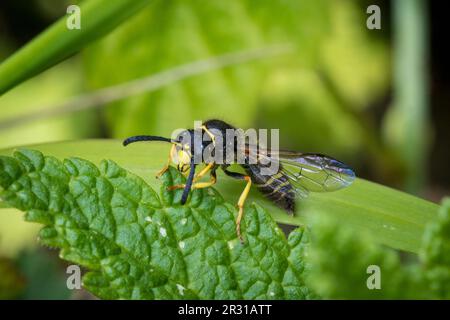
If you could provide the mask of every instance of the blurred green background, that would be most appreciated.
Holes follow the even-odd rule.
[[[437,202],[450,188],[450,150],[448,146],[450,131],[448,52],[444,45],[445,4],[415,0],[384,1],[346,0],[294,0],[272,1],[240,0],[229,1],[173,0],[156,0],[110,33],[67,60],[22,84],[0,97],[0,148],[63,140],[93,138],[122,138],[136,134],[169,135],[174,128],[193,127],[193,120],[223,119],[239,127],[280,128],[281,148],[329,154],[353,166],[358,176],[411,192]],[[0,209],[0,270],[15,270],[8,279],[0,279],[0,298],[64,298],[75,297],[65,287],[64,264],[55,258],[56,252],[35,248],[37,226],[22,221],[21,214],[10,209]],[[165,71],[183,64],[227,53],[262,48],[278,44],[291,44],[294,49],[287,53],[208,72],[167,85],[156,91],[137,95],[115,102],[61,115],[53,114],[23,123],[18,121],[64,102],[75,96]],[[44,0],[8,0],[0,2],[0,63],[67,12],[67,6],[80,1]],[[368,30],[366,8],[373,3],[381,8],[381,30]],[[41,282],[51,283],[47,295],[37,291]],[[41,280],[32,275],[46,269]]]

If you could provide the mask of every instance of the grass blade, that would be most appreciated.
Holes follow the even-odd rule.
[[[150,3],[150,0],[116,0],[112,1],[104,0],[92,0],[83,2],[80,6],[81,12],[81,29],[69,30],[66,25],[66,18],[69,16],[64,16],[20,50],[5,61],[0,66],[0,94],[4,93],[18,84],[71,56],[94,40],[106,34],[146,5]]]

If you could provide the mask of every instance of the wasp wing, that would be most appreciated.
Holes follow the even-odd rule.
[[[324,192],[335,191],[349,186],[355,180],[355,173],[349,166],[335,159],[325,155],[320,154],[287,152],[279,151],[279,160],[281,164],[281,172],[287,176],[294,187],[308,190],[314,192]]]
[[[251,146],[247,144],[244,152],[249,156],[249,161],[258,162],[263,162],[267,165],[276,161],[280,166],[279,170],[282,175],[287,177],[299,197],[306,197],[309,191],[314,192],[324,192],[335,191],[349,186],[355,180],[355,173],[349,166],[331,157],[322,154],[310,153],[305,153],[290,151],[269,151],[258,146]]]

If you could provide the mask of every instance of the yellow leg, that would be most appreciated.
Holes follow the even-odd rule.
[[[158,178],[160,177],[167,171],[172,160],[172,153],[174,149],[177,146],[173,145],[170,151],[167,163],[166,164],[156,175],[156,178]]]
[[[239,210],[238,215],[236,221],[236,231],[237,235],[241,242],[242,243],[244,242],[241,233],[240,227],[241,221],[243,217],[244,211],[244,205],[249,193],[251,186],[252,182],[250,177],[249,176],[245,176],[244,178],[247,182],[247,184],[245,188],[240,197],[237,205]]]
[[[202,169],[202,171],[197,174],[193,180],[194,184],[192,188],[192,189],[198,189],[207,187],[216,183],[214,179],[214,183],[210,184],[208,181],[204,187],[200,187],[204,185],[202,182],[201,184],[197,183],[197,185],[195,182],[202,178],[205,174],[213,168],[214,164],[215,163],[209,163],[206,167]],[[177,185],[171,186],[167,189],[169,190],[172,190],[184,188],[185,186],[185,184],[181,184],[183,185]],[[211,177],[211,181],[213,181],[213,177]],[[195,188],[196,184],[197,186],[196,188]]]
[[[215,146],[215,137],[209,130],[206,126],[202,125],[201,129],[205,131],[210,137],[212,141],[214,146]]]
[[[202,178],[207,172],[211,170],[211,169],[214,165],[214,163],[209,163],[203,170],[196,175],[193,181],[195,182]]]
[[[191,189],[193,190],[196,189],[200,189],[209,187],[215,184],[217,180],[216,181],[216,176],[211,174],[211,178],[209,182],[203,182],[195,183],[193,184]],[[177,185],[169,186],[168,189],[169,190],[183,189],[185,188],[185,184],[180,184],[182,185]]]
[[[212,174],[209,182],[203,182],[195,183],[192,187],[192,189],[200,189],[209,187],[215,184],[217,180],[215,176],[213,175]]]

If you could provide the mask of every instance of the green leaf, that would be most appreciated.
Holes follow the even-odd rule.
[[[114,137],[136,134],[146,131],[158,134],[170,129],[183,127],[198,119],[207,119],[215,116],[233,121],[237,126],[246,127],[251,123],[258,111],[257,98],[268,70],[275,71],[277,66],[310,65],[317,58],[323,36],[327,31],[327,25],[330,12],[326,0],[317,0],[313,2],[292,0],[284,1],[208,1],[180,0],[168,1],[158,0],[124,25],[88,49],[83,56],[86,66],[88,83],[92,89],[101,88],[162,71],[184,63],[228,52],[247,50],[282,43],[289,43],[299,48],[294,54],[278,59],[271,59],[270,63],[254,63],[197,76],[153,93],[148,93],[111,104],[106,111],[109,127]]]
[[[14,116],[6,115],[5,119],[0,119],[0,131],[6,130],[32,122],[38,122],[42,126],[44,121],[50,118],[59,117],[65,114],[76,113],[88,109],[96,108],[100,106],[144,93],[152,92],[191,77],[235,65],[290,53],[295,49],[291,45],[285,44],[229,53],[177,66],[157,73],[116,85],[99,89],[89,93],[76,96],[59,103],[36,105],[32,107],[37,110],[24,114],[17,106],[17,102],[25,99],[36,99],[36,94],[24,94],[23,90],[24,86],[6,96],[9,100],[3,97],[2,102],[6,105],[10,104],[14,106],[12,113],[19,111],[19,115]],[[66,71],[61,68],[54,68],[51,73],[59,75],[57,84],[50,84],[41,82],[46,77],[37,77],[30,83],[40,88],[51,88],[54,96],[55,85],[58,86],[70,84],[70,82],[61,84],[60,78],[67,77],[60,71]],[[71,79],[76,78],[76,72],[81,69],[73,64],[70,71]],[[13,133],[20,134],[26,138],[36,140],[35,134],[30,138],[21,128]],[[45,142],[41,138],[40,142]]]
[[[390,84],[389,64],[389,53],[386,42],[376,34],[365,28],[359,27],[366,23],[367,15],[357,1],[328,1],[326,7],[331,12],[329,32],[324,34],[317,64],[310,68],[287,66],[269,74],[258,101],[257,123],[260,128],[279,128],[283,134],[280,138],[285,148],[313,151],[315,150],[336,156],[340,159],[353,159],[356,151],[363,152],[372,151],[372,139],[365,121],[360,116],[360,111],[382,98]],[[376,148],[374,158],[384,156],[384,151]]]
[[[421,246],[421,241],[426,225],[436,217],[439,206],[435,204],[393,189],[361,179],[356,179],[352,186],[339,191],[327,193],[313,193],[306,199],[302,199],[297,202],[297,210],[296,215],[290,216],[267,200],[256,190],[251,191],[248,203],[256,202],[266,209],[277,222],[298,226],[310,223],[311,219],[320,214],[336,218],[354,230],[371,235],[375,241],[394,248],[418,253]],[[130,145],[124,148],[119,140],[83,140],[78,141],[33,145],[34,149],[61,159],[73,156],[78,156],[98,164],[105,158],[113,159],[121,166],[144,179],[147,184],[154,188],[159,188],[159,182],[154,176],[166,162],[170,147],[164,144],[156,143]],[[242,182],[230,179],[219,171],[216,188],[229,203],[236,203],[244,187]],[[12,155],[13,149],[7,149],[0,152],[4,155]]]
[[[103,0],[84,1],[80,6],[81,14],[81,29],[69,30],[66,25],[66,20],[68,16],[63,17],[32,41],[0,65],[0,94],[2,94],[16,85],[69,57],[87,45],[94,40],[104,35],[148,4],[150,0],[136,0],[132,1],[124,0],[117,0],[113,1]]]
[[[335,220],[319,216],[312,228],[312,234],[306,254],[302,254],[309,268],[306,284],[313,290],[325,298],[350,299],[450,299],[450,201],[448,197],[443,203],[436,218],[427,225],[423,239],[419,259],[408,256],[376,244],[370,236],[353,230]],[[370,285],[375,285],[376,272],[379,277],[378,287],[369,289]],[[374,265],[378,270],[373,269]]]
[[[1,148],[16,146],[19,140],[22,144],[41,143],[55,140],[55,136],[62,140],[79,139],[90,136],[94,136],[98,134],[97,116],[92,112],[84,112],[68,116],[49,119],[40,118],[33,123],[21,123],[16,120],[26,118],[32,115],[45,113],[44,106],[48,104],[56,104],[67,99],[67,97],[79,93],[83,85],[81,67],[75,59],[61,64],[41,74],[1,96],[0,105],[0,144]],[[10,126],[4,126],[5,123],[14,123]]]
[[[442,207],[440,208],[438,217],[433,222],[428,225],[424,236],[423,247],[420,256],[425,266],[426,271],[425,275],[429,284],[433,291],[435,291],[437,299],[450,299],[450,198],[446,198],[443,202]]]
[[[84,286],[99,297],[110,299],[122,298],[133,299],[305,299],[313,296],[303,283],[302,272],[304,268],[300,254],[306,241],[301,230],[294,232],[288,242],[269,214],[257,205],[247,207],[243,225],[244,246],[237,239],[235,231],[235,208],[225,202],[214,189],[194,190],[185,206],[179,204],[182,190],[167,192],[167,186],[185,182],[183,177],[172,167],[162,178],[161,192],[159,196],[140,178],[129,173],[110,160],[101,161],[98,167],[88,161],[78,158],[67,159],[63,162],[39,152],[25,149],[14,153],[14,157],[0,156],[0,184],[3,189],[0,195],[5,202],[26,212],[26,220],[46,225],[39,233],[40,240],[43,244],[61,249],[60,257],[87,267],[90,271],[84,277]]]
[[[318,218],[312,227],[312,239],[307,250],[306,261],[309,265],[310,271],[307,280],[307,285],[325,298],[338,299],[406,299],[429,298],[429,292],[421,275],[420,267],[416,264],[405,265],[401,263],[398,253],[393,250],[385,248],[376,244],[371,237],[351,229],[333,219],[325,218],[323,216]],[[377,275],[379,280],[374,280]]]

